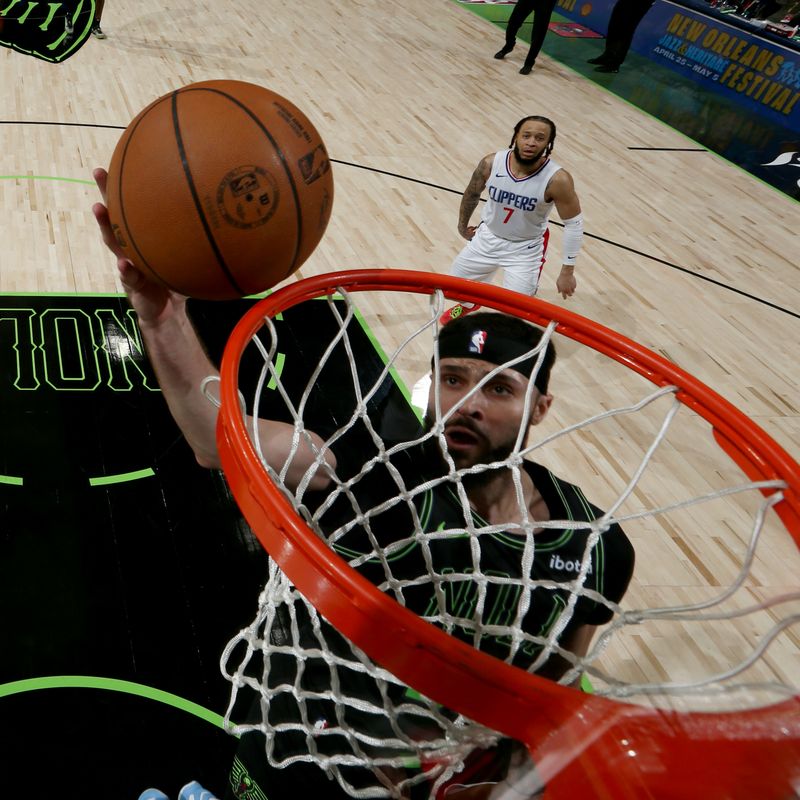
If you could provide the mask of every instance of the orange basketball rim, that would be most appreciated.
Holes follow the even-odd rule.
[[[559,333],[603,353],[660,386],[678,386],[677,398],[712,425],[717,442],[752,480],[782,480],[787,486],[775,510],[796,543],[800,546],[800,465],[745,415],[694,377],[626,337],[562,308],[500,288],[431,273],[395,270],[356,270],[321,275],[291,284],[259,302],[244,316],[230,338],[221,367],[222,402],[217,439],[225,474],[240,508],[268,552],[294,584],[328,621],[372,658],[414,689],[482,724],[527,744],[539,775],[546,783],[545,798],[758,798],[762,800],[795,797],[800,788],[800,695],[764,708],[724,713],[686,713],[646,708],[587,694],[516,669],[451,637],[387,597],[349,566],[309,529],[267,476],[246,431],[237,394],[240,355],[263,321],[300,302],[340,291],[400,291],[431,295],[439,289],[447,297],[487,306],[543,326],[556,320]]]

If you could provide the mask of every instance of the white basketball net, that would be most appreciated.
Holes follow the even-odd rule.
[[[690,486],[685,495],[652,500],[647,476],[654,471],[651,488],[662,484],[659,470],[673,471],[669,456],[659,465],[659,449],[674,450],[666,441],[680,412],[704,424],[675,398],[676,387],[654,389],[650,383],[636,400],[606,409],[541,436],[521,430],[507,463],[517,487],[522,525],[481,526],[471,514],[461,474],[450,460],[448,474],[410,486],[387,459],[432,437],[444,445],[442,415],[428,433],[414,440],[385,446],[377,422],[368,413],[399,365],[411,360],[422,375],[436,346],[443,297],[430,298],[430,316],[387,357],[385,368],[370,386],[362,387],[350,337],[359,325],[351,299],[344,291],[336,302],[329,298],[326,305],[340,327],[300,397],[288,397],[275,364],[280,344],[273,321],[264,319],[267,347],[256,337],[248,348],[257,350],[264,366],[251,405],[256,418],[266,392],[278,391],[294,419],[296,444],[307,437],[304,416],[318,379],[335,350],[347,352],[355,404],[349,419],[329,438],[295,493],[283,485],[289,462],[279,471],[264,467],[316,533],[334,546],[357,526],[370,539],[371,551],[348,555],[349,565],[360,570],[369,559],[383,568],[379,588],[403,605],[408,589],[428,583],[437,603],[424,618],[446,631],[468,631],[474,645],[503,636],[509,644],[509,662],[523,647],[536,648],[529,669],[536,672],[554,652],[572,664],[560,682],[569,684],[586,674],[598,694],[690,709],[694,699],[717,708],[774,702],[798,691],[798,671],[778,664],[790,626],[800,620],[797,591],[767,593],[753,574],[772,506],[781,500],[782,483],[737,480],[725,486]],[[432,781],[430,793],[461,770],[469,752],[496,743],[499,735],[414,693],[342,637],[309,605],[272,561],[255,620],[228,644],[220,664],[233,689],[227,719],[236,733],[258,730],[264,733],[266,756],[273,767],[309,761],[327,772],[355,797],[403,797],[419,782]],[[577,453],[604,477],[610,472],[599,464],[603,429],[647,428],[649,446],[614,460],[615,501],[595,499],[591,486],[567,473],[607,514],[590,522],[532,520],[522,499],[520,469],[521,459],[545,459],[550,448],[569,441],[566,453]],[[568,584],[570,598],[545,637],[533,636],[520,628],[533,586],[547,586],[530,575],[538,529],[578,528],[589,531],[584,559]],[[638,542],[666,533],[666,547],[689,548],[693,536],[724,540],[733,561],[719,586],[658,587],[636,582],[638,571],[652,572],[656,564],[643,561]],[[591,549],[613,522],[637,533],[637,572],[621,608],[585,586]],[[579,596],[589,596],[614,610],[614,620],[594,639],[587,657],[579,658],[559,646],[559,636],[568,624]],[[464,508],[464,521],[459,527],[423,533],[420,503],[427,490],[444,483],[453,486]],[[325,465],[324,454],[356,426],[363,426],[375,448],[360,469],[345,481]],[[481,569],[482,543],[488,535],[513,535],[520,543],[521,579],[495,576]],[[474,560],[469,576],[435,569],[431,548],[439,537],[468,536]],[[512,583],[518,598],[509,624],[500,625],[483,610],[487,588]],[[374,507],[367,504],[357,486],[379,464],[387,464],[397,491]],[[377,516],[397,506],[406,507],[415,527],[387,545],[372,526]],[[402,577],[392,573],[396,555],[412,545],[419,548],[429,569],[423,574]],[[657,639],[670,651],[687,634],[696,645],[687,649],[678,670],[665,678]],[[447,590],[469,579],[476,589],[470,613],[453,614]],[[576,390],[560,357],[550,383],[562,410]],[[332,483],[328,497],[318,506],[307,505],[309,481],[319,469],[329,472]],[[344,499],[352,510],[352,518],[332,531],[326,524],[326,512]],[[631,643],[650,635],[648,625],[664,624],[639,651],[648,654],[631,667]],[[260,719],[241,721],[242,694],[259,700]],[[706,506],[711,506],[717,527],[688,531]],[[734,646],[728,649],[719,637],[723,624],[734,625]],[[367,767],[373,777],[372,783],[353,778],[352,767]],[[736,626],[742,619],[755,620],[749,641]],[[689,674],[688,666],[707,655],[704,674]],[[552,323],[541,346],[526,356],[538,358],[556,328]],[[433,383],[437,408],[439,359],[435,357]],[[731,476],[712,467],[713,483]],[[528,411],[538,362],[525,400]],[[473,466],[472,474],[500,465]]]

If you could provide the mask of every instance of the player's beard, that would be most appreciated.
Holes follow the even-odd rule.
[[[472,474],[463,475],[461,479],[465,489],[469,492],[470,488],[483,486],[490,482],[503,470],[508,470],[507,460],[513,451],[516,441],[516,437],[500,444],[485,452],[484,456],[476,462],[480,464],[490,464],[498,462],[499,466]]]
[[[477,453],[475,457],[467,461],[451,453],[457,469],[464,469],[479,465],[498,463],[497,467],[482,470],[476,473],[462,476],[461,480],[465,487],[483,485],[495,477],[499,470],[508,469],[506,462],[508,458],[514,450],[517,440],[517,432],[509,438],[490,447],[481,448],[482,452]],[[426,449],[427,455],[439,473],[447,473],[449,469],[445,458],[435,438]],[[426,413],[425,420],[425,431],[431,430],[431,417]],[[527,431],[521,444],[522,448],[526,447],[529,433]],[[468,428],[473,427],[469,422],[462,420],[460,424]],[[472,430],[485,441],[486,439],[478,429]]]
[[[546,156],[548,144],[546,145],[534,156],[527,158],[522,155],[517,144],[515,142],[514,149],[514,156],[519,163],[525,166],[530,166],[535,164],[541,160],[542,158]]]

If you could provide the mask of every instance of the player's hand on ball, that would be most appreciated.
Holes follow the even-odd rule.
[[[118,259],[125,258],[124,254],[114,235],[107,208],[107,182],[108,178],[107,171],[102,168],[97,168],[93,170],[93,177],[102,197],[102,203],[97,203],[93,205],[92,210],[101,232],[102,240],[107,247]]]
[[[124,254],[115,237],[105,203],[106,199],[107,173],[105,169],[98,168],[93,171],[93,176],[100,192],[103,202],[94,204],[92,210],[101,232],[102,240],[110,251],[116,256],[120,279],[132,305],[137,313],[140,323],[156,323],[161,321],[177,307],[185,303],[186,298],[170,291],[162,285],[147,278]]]
[[[166,288],[161,284],[150,279],[126,259],[118,259],[118,267],[121,281],[131,304],[137,313],[140,325],[145,324],[156,325],[165,321],[177,311],[181,310],[185,305],[187,298]]]

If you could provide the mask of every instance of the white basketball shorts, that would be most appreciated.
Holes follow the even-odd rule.
[[[490,232],[486,224],[480,224],[472,238],[454,260],[451,269],[453,275],[478,281],[489,282],[500,267],[504,270],[503,279],[503,287],[531,296],[535,295],[538,288],[539,279],[545,260],[549,230],[535,240],[513,241],[499,237]]]

